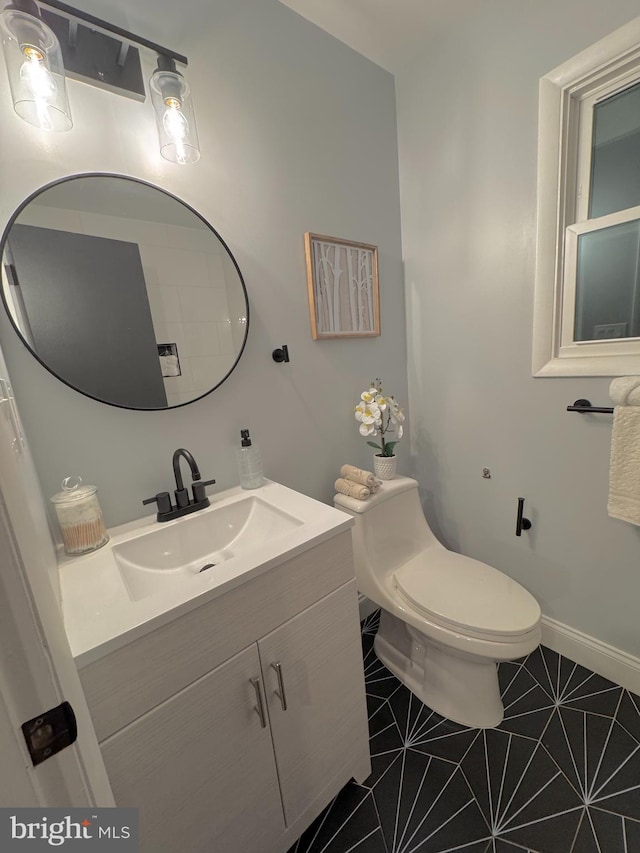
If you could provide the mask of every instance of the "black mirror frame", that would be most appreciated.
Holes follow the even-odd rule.
[[[5,311],[16,333],[27,350],[50,374],[73,390],[100,403],[123,409],[134,411],[149,412],[165,411],[184,407],[204,398],[221,386],[235,369],[245,349],[248,337],[250,322],[250,306],[245,282],[235,257],[216,229],[194,208],[178,196],[148,181],[129,175],[105,172],[88,172],[69,175],[50,182],[40,187],[29,195],[16,209],[5,226],[0,241],[0,264],[4,255],[5,246],[11,229],[22,212],[33,200],[50,188],[81,178],[105,177],[131,181],[160,192],[181,204],[201,220],[204,224],[215,236],[226,251],[234,266],[244,293],[246,308],[246,319],[244,339],[237,356],[230,368],[220,381],[205,393],[185,402],[174,405],[154,408],[141,408],[133,406],[126,406],[99,398],[71,384],[49,367],[38,355],[28,343],[14,320],[5,296],[4,287],[0,286],[0,294]]]

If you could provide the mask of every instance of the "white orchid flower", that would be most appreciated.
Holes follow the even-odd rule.
[[[361,393],[359,402],[354,408],[355,419],[359,422],[359,431],[362,436],[380,436],[380,445],[369,442],[372,446],[378,446],[384,455],[391,455],[394,445],[402,438],[405,416],[393,396],[384,396],[382,392],[382,382],[377,378],[369,388]],[[393,435],[393,441],[385,440],[385,435]]]
[[[381,423],[381,415],[379,407],[375,403],[371,403],[364,411],[362,414],[362,421],[365,423],[373,423],[377,424]]]
[[[381,411],[385,411],[389,402],[385,397],[378,393],[375,398],[375,402],[379,407]]]
[[[398,405],[394,398],[390,397],[388,400],[390,417],[394,424],[400,424],[404,422],[405,416],[402,410]]]
[[[370,404],[360,403],[355,407],[355,419],[367,425],[372,424],[381,424],[381,417],[380,410],[377,404],[373,400]]]

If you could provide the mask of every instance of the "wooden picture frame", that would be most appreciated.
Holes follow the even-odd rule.
[[[377,246],[306,232],[305,237],[305,246],[310,316],[312,336],[314,340],[350,337],[371,337],[380,335],[380,318]]]

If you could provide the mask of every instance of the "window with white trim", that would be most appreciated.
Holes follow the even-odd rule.
[[[533,372],[535,376],[609,376],[640,373],[640,17],[540,79],[538,171],[538,225],[534,327]]]

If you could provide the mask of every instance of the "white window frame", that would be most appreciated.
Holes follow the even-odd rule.
[[[532,372],[539,377],[586,376],[610,376],[640,374],[640,338],[577,342],[573,341],[575,294],[575,275],[578,235],[640,217],[640,207],[589,220],[587,210],[589,196],[592,107],[595,103],[640,80],[640,16],[541,78],[539,88],[539,109],[536,264]]]

